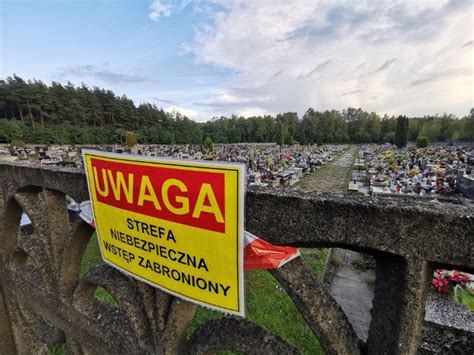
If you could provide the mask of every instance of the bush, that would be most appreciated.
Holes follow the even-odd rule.
[[[360,271],[365,271],[369,269],[372,269],[376,267],[376,263],[374,258],[370,255],[362,254],[358,259],[352,262],[353,267],[357,270]]]
[[[23,140],[16,138],[11,141],[11,145],[12,147],[23,148],[25,147],[25,142]]]
[[[128,131],[126,133],[125,141],[125,145],[130,148],[136,145],[137,143],[137,138],[134,132]]]
[[[424,148],[428,146],[428,137],[424,136],[420,136],[417,138],[416,145],[419,148]]]
[[[287,135],[285,138],[284,143],[286,145],[292,145],[294,144],[294,140],[292,136],[291,135]]]
[[[385,135],[383,138],[383,142],[385,143],[389,143],[393,144],[394,142],[395,133],[394,132],[390,132],[386,134]]]
[[[206,150],[210,152],[213,151],[213,142],[211,138],[210,137],[206,137],[204,141],[204,147]]]

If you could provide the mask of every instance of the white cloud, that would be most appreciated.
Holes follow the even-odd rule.
[[[238,103],[247,102],[249,98],[241,97],[240,97],[234,94],[229,93],[227,90],[223,90],[215,93],[214,97],[215,101],[223,103]]]
[[[181,11],[191,3],[194,1],[192,0],[153,0],[149,7],[151,11],[149,14],[149,18],[157,23],[162,16],[169,17],[173,12],[177,12]],[[196,2],[195,7],[201,7],[202,4]]]
[[[241,116],[246,117],[259,116],[263,116],[269,113],[264,109],[256,107],[249,107],[237,112],[238,115]]]
[[[150,8],[151,12],[149,13],[149,17],[151,20],[156,22],[159,21],[160,17],[164,16],[169,17],[171,14],[173,7],[174,6],[170,3],[165,2],[161,0],[155,0],[150,4]]]
[[[199,62],[230,69],[237,74],[219,86],[207,104],[215,114],[294,111],[303,112],[310,106],[316,109],[340,109],[350,106],[359,106],[367,110],[385,113],[418,115],[436,112],[451,112],[464,116],[474,104],[472,92],[474,81],[472,2],[468,0],[450,0],[415,2],[409,1],[289,1],[285,0],[263,1],[214,1],[215,6],[209,22],[197,27],[194,41],[185,45],[185,49],[195,55]]]
[[[166,112],[174,114],[179,113],[189,118],[197,118],[198,116],[198,112],[194,110],[190,109],[188,109],[172,105],[173,106],[170,106],[165,110]]]

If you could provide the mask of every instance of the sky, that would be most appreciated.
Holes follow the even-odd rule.
[[[0,0],[0,78],[4,79],[14,73],[26,79],[38,79],[48,83],[53,81],[111,89],[118,95],[128,95],[135,103],[150,102],[168,111],[176,110],[197,121],[233,114],[246,116],[295,112],[301,115],[310,107],[320,111],[356,107],[381,114],[418,116],[445,112],[464,117],[474,105],[474,2],[470,0],[391,1],[337,0],[316,1],[310,0],[203,0],[199,1],[129,0]]]

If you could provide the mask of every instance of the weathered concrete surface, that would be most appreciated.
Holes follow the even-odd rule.
[[[423,353],[430,354],[436,353],[442,350],[445,345],[466,341],[471,338],[474,342],[474,313],[462,305],[453,301],[451,295],[447,294],[443,294],[432,291],[428,294],[422,345]]]
[[[34,186],[52,190],[60,191],[78,201],[83,201],[89,199],[88,195],[87,184],[84,171],[80,169],[60,167],[58,166],[43,166],[39,165],[33,166],[22,163],[10,163],[2,162],[0,165],[0,185],[3,191],[5,200],[7,200],[21,188],[27,187],[31,190]]]
[[[208,321],[195,332],[189,341],[186,347],[186,354],[208,354],[218,350],[230,349],[247,354],[298,354],[297,350],[295,349],[284,340],[267,330],[251,322],[229,318],[221,318],[214,320]]]
[[[2,334],[12,333],[11,339],[18,353],[44,352],[47,339],[66,343],[69,353],[178,353],[186,351],[184,335],[195,308],[159,291],[127,277],[108,267],[92,269],[82,278],[77,272],[84,248],[84,240],[92,231],[85,224],[70,226],[65,211],[65,193],[79,201],[88,199],[84,172],[75,170],[0,164],[0,283],[7,317],[0,315]],[[341,247],[372,254],[377,260],[377,279],[371,325],[365,350],[369,353],[416,353],[420,342],[426,296],[435,262],[473,271],[474,208],[469,206],[434,206],[427,202],[412,202],[408,206],[401,200],[353,197],[303,192],[253,189],[246,194],[246,229],[276,244],[312,247]],[[320,295],[329,294],[301,261],[294,261],[274,274],[299,308],[313,331],[318,334],[328,352],[357,353],[361,348],[345,315],[332,298]],[[200,344],[198,349],[210,349],[222,343],[209,338],[214,333],[222,339],[232,336],[240,341],[247,333],[248,327],[232,326],[224,329],[222,323],[203,324],[205,331],[198,331],[192,344]],[[18,228],[22,209],[32,218],[36,236],[30,238],[20,237]],[[118,308],[109,307],[93,298],[96,287],[105,288],[118,302]],[[268,344],[277,344],[277,337],[266,337]]]
[[[359,271],[355,270],[352,263],[360,257],[360,254],[349,250],[339,249],[333,249],[333,253],[336,253],[338,260],[340,260],[340,265],[333,271],[329,281],[331,294],[344,311],[357,334],[359,338],[365,342],[367,341],[371,318],[372,300],[374,296],[374,286],[369,284],[369,278],[375,279],[375,274],[374,270]]]
[[[362,343],[357,336],[343,311],[331,296],[323,281],[318,279],[310,267],[303,262],[302,258],[298,258],[277,269],[271,270],[272,275],[278,280],[297,307],[313,332],[328,354],[358,354],[362,349]]]
[[[429,287],[435,262],[470,269],[474,268],[474,261],[472,257],[474,228],[473,211],[471,207],[455,205],[439,206],[434,211],[432,203],[424,202],[405,204],[403,200],[391,200],[374,198],[354,197],[309,193],[255,190],[247,194],[247,230],[263,237],[275,244],[288,244],[307,247],[341,247],[373,255],[377,262],[375,295],[367,347],[369,353],[416,353],[421,340],[426,294]]]
[[[407,203],[402,199],[393,200],[385,198],[369,197],[360,197],[332,194],[254,188],[246,193],[246,212],[247,230],[263,237],[270,242],[276,244],[288,244],[307,247],[340,247],[372,254],[388,253],[406,258],[417,258],[439,264],[454,265],[461,265],[470,270],[474,270],[474,239],[474,207],[457,205],[434,205],[424,201]]]
[[[2,353],[15,353],[15,347],[13,342],[13,338],[10,326],[10,322],[9,318],[5,304],[2,290],[0,289],[0,348]]]
[[[432,322],[463,330],[474,334],[474,312],[468,310],[468,308],[459,303],[453,302],[452,295],[439,293],[433,291],[428,294],[428,301],[426,309],[426,315],[425,320],[428,322]]]

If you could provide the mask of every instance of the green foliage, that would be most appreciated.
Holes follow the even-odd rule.
[[[407,117],[405,116],[399,116],[396,122],[396,126],[394,138],[394,142],[397,147],[401,148],[405,146],[407,146],[406,145],[408,141],[408,134],[409,122]]]
[[[454,299],[458,302],[466,306],[470,311],[474,311],[474,295],[470,290],[459,285],[456,285],[454,289]]]
[[[428,146],[428,137],[424,136],[419,136],[416,141],[416,146],[419,148],[424,148]]]
[[[364,254],[362,254],[359,258],[352,262],[352,265],[356,270],[361,271],[365,271],[369,269],[372,269],[376,267],[376,263],[374,258],[372,256]]]
[[[24,148],[25,146],[25,142],[23,140],[16,138],[14,138],[11,142],[11,146],[13,147],[20,148]]]
[[[393,144],[394,142],[395,135],[394,132],[390,132],[386,134],[385,135],[382,140],[383,143],[389,143]]]
[[[97,299],[111,306],[116,308],[118,307],[118,303],[117,302],[110,293],[108,293],[105,289],[101,287],[97,287],[97,288],[94,295],[96,299]]]
[[[301,255],[306,263],[311,266],[318,276],[318,277],[322,278],[324,276],[325,268],[325,263],[328,252],[328,249],[323,248],[319,249],[310,249],[300,248]]]
[[[318,146],[322,146],[323,144],[323,140],[322,135],[317,135],[316,139],[316,143]]]
[[[334,250],[331,252],[330,259],[331,262],[336,268],[342,265],[342,261],[339,255]]]
[[[282,289],[270,273],[265,270],[246,271],[245,278],[247,319],[274,332],[296,347],[302,354],[323,354],[324,352],[316,339],[306,324],[302,316],[286,293]],[[192,334],[196,328],[207,320],[222,317],[222,314],[203,308],[198,308],[196,315],[190,329],[189,334]]]
[[[52,343],[47,345],[48,350],[50,355],[65,355],[66,353],[66,345],[64,344],[59,343],[59,344]]]
[[[460,140],[461,136],[461,132],[457,131],[456,131],[452,134],[451,139],[454,142],[458,142]]]
[[[208,151],[210,152],[213,151],[213,142],[211,138],[207,136],[204,141],[204,148]]]
[[[291,135],[287,135],[285,138],[284,144],[287,145],[292,145],[294,144],[294,140],[292,136]]]
[[[137,142],[137,138],[134,132],[128,131],[126,132],[125,141],[125,145],[130,148],[136,145],[138,141]]]
[[[127,131],[135,132],[137,141],[144,144],[199,144],[208,136],[214,143],[269,142],[280,144],[292,144],[297,141],[301,144],[394,142],[401,146],[405,145],[407,139],[414,140],[419,136],[426,136],[431,141],[474,141],[474,108],[467,116],[460,119],[448,114],[412,118],[387,116],[382,117],[373,112],[350,107],[341,111],[333,110],[319,111],[309,108],[301,118],[294,112],[281,113],[275,116],[266,115],[245,118],[236,116],[214,118],[208,122],[198,123],[178,113],[166,113],[160,108],[148,103],[143,103],[137,106],[127,96],[118,96],[109,90],[54,82],[49,86],[38,80],[25,80],[15,75],[0,81],[0,118],[0,142],[9,143],[16,137],[28,143],[55,144],[127,144]]]

